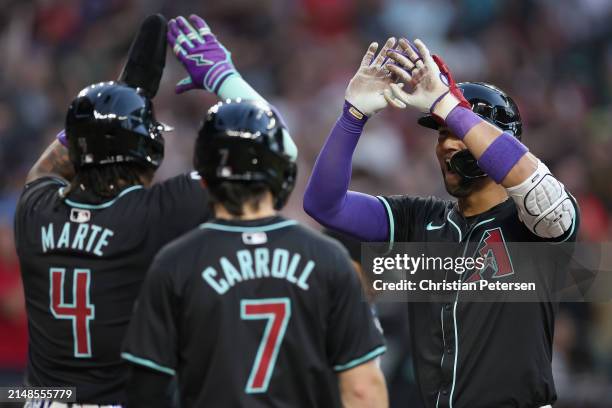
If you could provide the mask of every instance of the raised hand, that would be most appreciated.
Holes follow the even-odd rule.
[[[191,15],[188,20],[181,16],[169,21],[167,38],[170,46],[179,60],[188,72],[189,76],[181,80],[176,86],[176,93],[181,93],[193,89],[204,89],[211,92],[216,93],[223,82],[232,75],[238,75],[231,59],[231,54],[217,39],[203,19],[195,15]]]
[[[385,99],[395,107],[404,108],[411,106],[423,112],[430,112],[443,121],[453,107],[460,105],[470,109],[470,105],[459,90],[446,64],[437,56],[432,56],[423,42],[417,38],[412,46],[406,39],[400,39],[399,45],[404,54],[391,50],[388,55],[395,63],[388,63],[384,66],[399,79],[400,84],[391,84],[385,92]]]
[[[376,54],[379,45],[375,42],[371,43],[361,62],[359,69],[355,75],[351,80],[346,90],[345,99],[362,113],[369,117],[389,105],[382,92],[393,82],[390,72],[384,68],[388,49],[389,50],[395,47],[396,39],[392,37],[388,39],[383,47],[377,55]]]

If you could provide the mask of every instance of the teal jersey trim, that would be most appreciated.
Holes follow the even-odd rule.
[[[371,360],[383,354],[386,350],[386,346],[380,346],[375,349],[371,351],[363,356],[353,360],[345,364],[337,365],[336,364],[333,368],[335,372],[347,370],[351,368],[355,367]]]
[[[450,408],[454,407],[453,406],[453,396],[456,383],[457,365],[459,349],[459,344],[457,323],[456,314],[456,310],[458,302],[458,292],[457,297],[454,303],[453,310],[454,327],[455,343],[455,355],[453,367],[453,380],[449,398],[449,404]]]
[[[447,219],[456,229],[458,231],[459,237],[458,241],[461,242],[462,240],[462,234],[461,230],[457,224],[450,218],[450,213],[451,215],[452,209],[447,215]]]
[[[220,231],[231,232],[266,232],[283,228],[290,226],[296,225],[299,223],[294,220],[286,220],[274,224],[258,226],[255,227],[237,226],[226,225],[209,222],[200,225],[200,229],[211,229]]]
[[[72,207],[83,209],[104,209],[109,207],[113,205],[117,200],[130,192],[137,190],[143,189],[145,187],[141,185],[134,185],[123,190],[113,199],[107,202],[99,204],[89,204],[76,202],[67,198],[64,199],[65,203]],[[59,194],[63,196],[64,187],[59,189]]]
[[[122,358],[133,363],[147,367],[163,373],[168,374],[174,376],[176,373],[174,369],[168,368],[160,365],[150,360],[138,357],[126,352],[122,352],[121,355]]]
[[[381,200],[385,207],[387,212],[389,223],[389,249],[390,251],[394,243],[395,237],[394,238],[395,230],[395,223],[392,211],[390,207],[390,206],[385,198],[381,196],[377,196],[378,199]]]
[[[454,325],[455,345],[455,351],[453,367],[453,379],[449,399],[449,408],[453,408],[453,399],[454,391],[456,384],[457,366],[459,351],[459,347],[458,328],[456,310],[458,302],[459,291],[457,291],[456,296],[453,307],[453,321]],[[467,237],[467,238],[462,257],[463,255],[464,259],[469,245],[469,241],[471,237],[473,232],[480,226],[495,220],[495,217],[493,217],[479,222],[472,227]]]
[[[446,346],[444,330],[443,309],[443,305],[440,310],[440,316],[442,332],[443,340],[443,350],[440,365],[441,368],[443,366],[445,354]],[[436,403],[436,408],[438,408],[439,404],[440,393],[439,391],[437,396]]]

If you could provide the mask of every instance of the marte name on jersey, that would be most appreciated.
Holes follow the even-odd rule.
[[[290,253],[287,249],[277,248],[273,249],[271,254],[269,248],[262,247],[251,250],[243,249],[236,252],[236,259],[231,261],[226,257],[219,258],[217,267],[211,266],[206,267],[202,273],[203,280],[221,296],[238,283],[249,280],[267,278],[285,279],[303,290],[309,290],[308,279],[315,266],[315,262],[311,260],[302,263],[301,255],[297,253]]]
[[[82,251],[93,254],[99,257],[103,256],[103,249],[109,244],[108,239],[115,234],[112,230],[93,224],[82,223],[77,225],[66,221],[62,227],[55,228],[56,224],[50,223],[46,226],[41,226],[41,243],[43,253],[57,249],[69,249],[77,251]]]

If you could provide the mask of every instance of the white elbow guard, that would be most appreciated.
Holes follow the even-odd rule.
[[[516,186],[506,189],[514,201],[519,211],[519,219],[536,235],[543,238],[558,238],[572,228],[576,215],[575,207],[563,184],[552,175],[546,165],[540,161],[536,170],[527,180]]]

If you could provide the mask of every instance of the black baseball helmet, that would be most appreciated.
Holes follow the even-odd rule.
[[[281,119],[272,107],[262,102],[236,99],[218,103],[209,109],[199,132],[194,153],[194,167],[210,186],[226,181],[257,181],[266,183],[275,198],[274,208],[278,210],[283,207],[295,185],[297,170],[297,149]]]
[[[522,128],[522,123],[518,107],[511,97],[495,86],[480,82],[465,82],[457,84],[472,107],[472,111],[484,119],[521,140]],[[454,154],[446,164],[448,168],[463,177],[465,181],[481,178],[488,175],[479,167],[476,159],[469,150],[465,149]],[[419,118],[418,123],[423,126],[437,130],[440,124],[430,115]]]
[[[484,119],[505,131],[512,134],[520,140],[522,131],[522,123],[518,107],[511,97],[497,87],[486,83],[478,82],[465,82],[457,84],[458,88],[462,91],[465,97],[472,106],[472,111]],[[433,129],[438,129],[440,125],[430,114],[419,119],[418,123],[423,126]]]
[[[164,154],[164,140],[161,133],[170,129],[155,119],[152,102],[139,90],[114,82],[104,82],[91,85],[82,90],[70,105],[66,118],[66,132],[70,158],[75,167],[96,166],[125,162],[135,162],[150,168],[157,169],[161,164]]]

